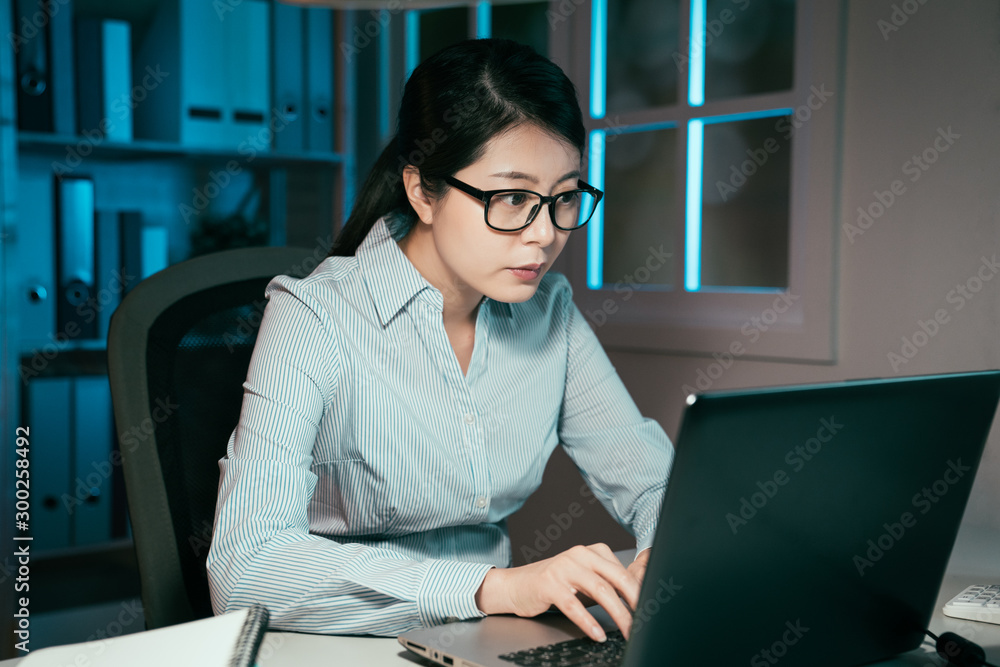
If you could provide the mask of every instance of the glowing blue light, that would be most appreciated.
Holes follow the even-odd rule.
[[[603,220],[604,207],[602,203],[598,207],[587,226],[588,234],[587,271],[587,284],[590,289],[600,289],[603,285],[603,243],[604,239]],[[604,189],[605,130],[592,130],[589,136],[589,144],[590,150],[587,182],[600,190]]]
[[[489,38],[491,35],[491,16],[492,18],[491,2],[481,0],[478,4],[476,9],[477,13],[476,22],[476,38]]]
[[[606,111],[606,57],[607,35],[606,27],[607,17],[607,11],[606,0],[593,0],[592,4],[591,55],[591,117],[595,119],[604,118]]]
[[[685,290],[690,291],[698,291],[700,286],[701,231],[703,163],[703,119],[689,120],[688,131],[687,181],[685,227]]]
[[[391,54],[391,46],[390,33],[387,29],[380,33],[378,40],[379,55],[378,70],[378,98],[377,111],[378,115],[377,128],[380,144],[385,144],[389,139],[391,130],[390,87],[391,76],[390,72]]]
[[[705,124],[713,124],[725,122],[732,122],[779,116],[792,114],[794,110],[790,108],[777,108],[758,111],[743,112],[723,115],[705,117],[701,119]]]
[[[689,84],[688,97],[690,106],[701,106],[704,102],[705,76],[706,7],[707,0],[693,0],[691,6],[690,39]]]
[[[405,60],[406,78],[407,80],[419,62],[420,28],[419,12],[411,10],[406,12],[405,19]]]

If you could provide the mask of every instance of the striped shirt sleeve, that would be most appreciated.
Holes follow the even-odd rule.
[[[565,391],[559,425],[560,441],[601,503],[615,519],[635,536],[638,551],[651,547],[674,454],[673,447],[662,427],[654,420],[642,416],[596,336],[573,301],[571,287],[563,276],[561,294],[568,349]]]
[[[482,616],[473,598],[491,565],[447,560],[412,560],[393,550],[337,541],[309,533],[307,508],[318,481],[311,469],[313,448],[324,412],[335,398],[342,359],[325,312],[298,282],[278,278],[267,288],[269,298],[244,387],[244,399],[239,423],[228,442],[227,455],[220,463],[221,477],[213,538],[207,565],[213,608],[217,614],[259,602],[269,608],[273,629],[318,633],[395,635],[415,627],[442,624],[448,617],[473,618]]]

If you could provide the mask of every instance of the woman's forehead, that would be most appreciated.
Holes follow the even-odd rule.
[[[582,158],[580,150],[566,139],[532,124],[522,124],[510,128],[494,136],[485,144],[482,155],[471,167],[476,167],[480,170],[504,174],[517,173],[536,178],[551,179],[580,169]]]

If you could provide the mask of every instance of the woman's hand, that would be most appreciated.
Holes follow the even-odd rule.
[[[640,577],[624,568],[608,546],[600,543],[588,546],[577,546],[548,559],[511,569],[493,569],[488,572],[476,596],[476,604],[486,614],[511,613],[524,617],[533,617],[555,606],[594,640],[603,642],[606,638],[604,631],[585,607],[580,598],[584,596],[603,607],[622,631],[624,636],[628,638],[632,620],[630,609],[635,609],[638,602]],[[648,553],[643,560],[643,568],[648,557]]]

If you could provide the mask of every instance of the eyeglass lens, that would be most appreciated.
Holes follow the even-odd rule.
[[[489,202],[488,217],[489,224],[498,229],[516,229],[524,227],[534,217],[542,201],[538,195],[526,192],[502,192],[493,195]],[[570,229],[581,226],[587,222],[593,214],[598,198],[591,193],[580,190],[574,190],[561,194],[554,202],[554,222],[559,228]]]

